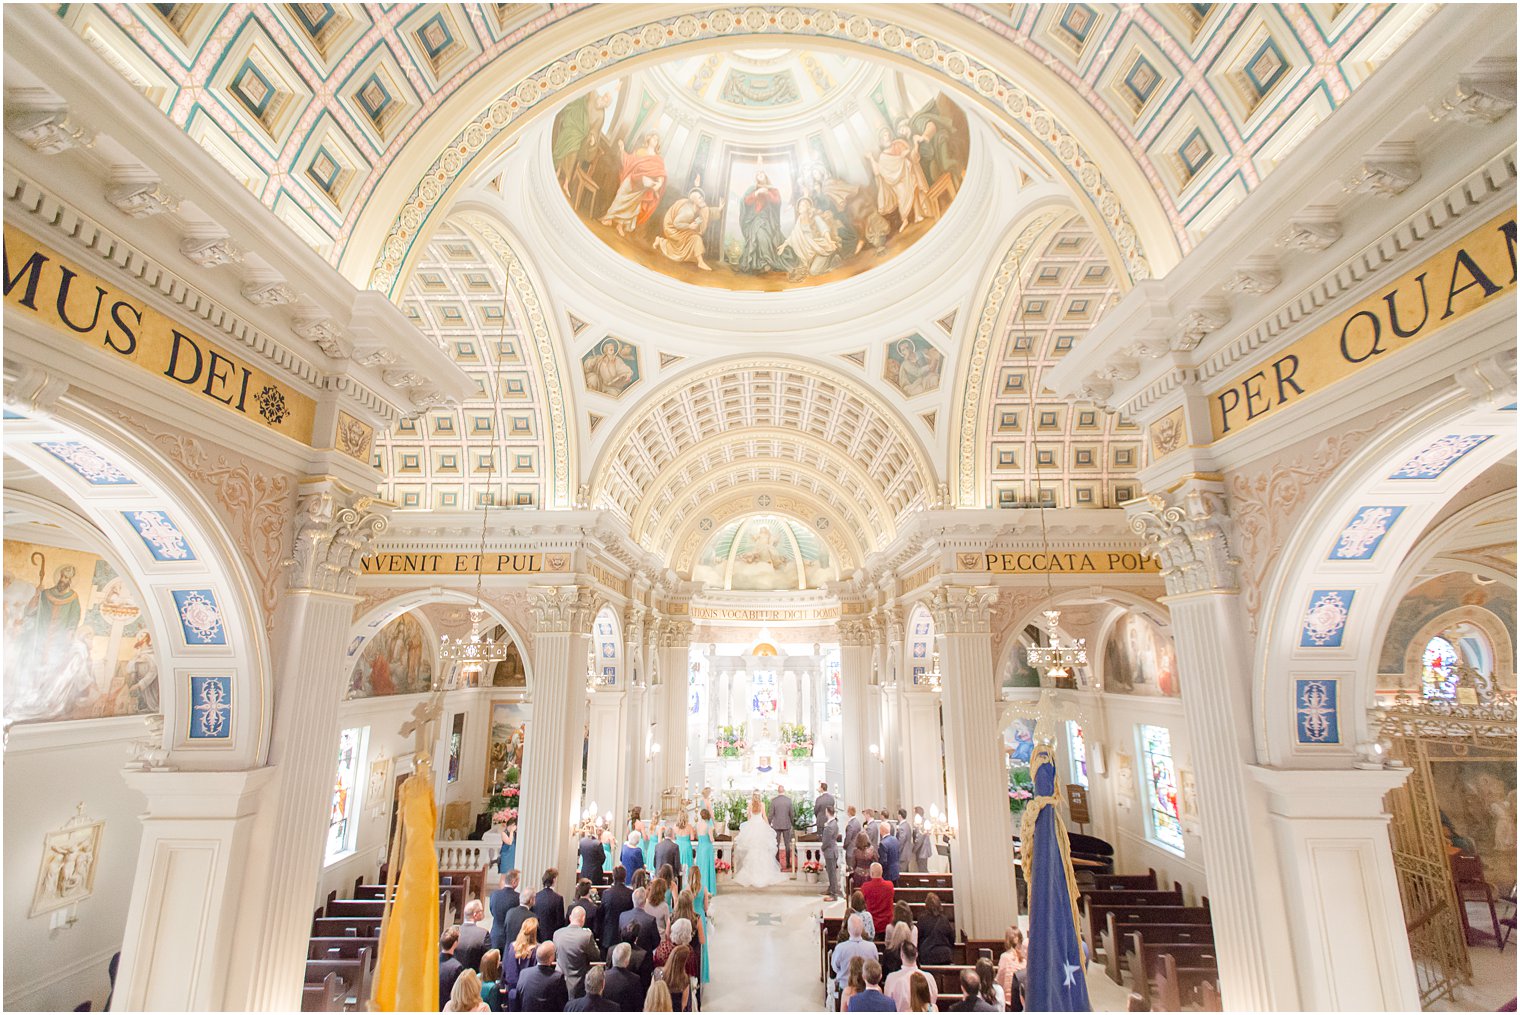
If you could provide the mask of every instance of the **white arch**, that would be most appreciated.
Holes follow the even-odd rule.
[[[345,666],[351,668],[362,652],[365,644],[389,623],[404,614],[432,603],[454,603],[469,606],[476,605],[476,600],[472,593],[455,589],[433,587],[404,592],[373,607],[356,620],[350,629],[350,634],[344,657]],[[520,632],[504,615],[483,598],[479,604],[490,619],[501,626],[516,647],[523,663],[526,686],[525,696],[531,699],[534,684],[531,658]]]

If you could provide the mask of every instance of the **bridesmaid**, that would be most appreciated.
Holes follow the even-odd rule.
[[[698,865],[692,869],[689,893],[692,898],[693,909],[700,922],[701,953],[700,982],[704,984],[710,982],[710,968],[708,952],[708,944],[710,936],[711,922],[708,913],[712,894],[705,888],[706,882],[702,866]]]
[[[603,831],[601,838],[605,856],[604,865],[604,872],[609,875],[609,880],[617,861],[619,848],[610,829]]]
[[[689,822],[688,815],[683,812],[680,817],[676,826],[674,835],[680,859],[682,876],[687,875],[692,868],[693,858],[693,846],[694,832]]]
[[[695,867],[702,875],[700,884],[706,888],[709,894],[715,893],[717,885],[715,865],[715,848],[711,833],[712,814],[709,809],[704,808],[700,814],[700,819],[696,827],[698,837],[695,853]]]
[[[654,858],[659,828],[658,822],[653,823],[641,821],[638,826],[642,834],[641,848],[643,852],[645,867],[653,875],[656,869]]]

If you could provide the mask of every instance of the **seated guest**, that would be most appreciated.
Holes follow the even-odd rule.
[[[514,869],[502,875],[500,879],[500,887],[490,895],[489,904],[492,921],[490,936],[490,947],[499,951],[505,951],[512,938],[507,935],[506,924],[509,912],[518,907],[520,899],[517,889],[521,872]]]
[[[1009,1010],[1021,1010],[1022,1006],[1018,1004],[1019,994],[1019,983],[1024,975],[1027,959],[1026,945],[1022,931],[1017,926],[1010,926],[1005,933],[1005,947],[999,958],[996,973],[996,980],[1002,991]]]
[[[876,935],[876,929],[873,918],[866,906],[865,895],[857,888],[850,894],[847,906],[846,916],[857,915],[862,919],[863,935],[867,940],[874,940]],[[841,940],[846,939],[848,934],[847,927],[842,928]]]
[[[980,957],[976,964],[976,971],[981,989],[981,998],[997,1011],[1007,1011],[1004,992],[996,982],[995,966],[990,958]]]
[[[454,985],[464,967],[454,955],[459,935],[457,926],[445,930],[440,937],[439,978],[439,1010],[450,999]]]
[[[536,954],[537,964],[521,972],[518,982],[516,1010],[524,1012],[563,1012],[569,998],[563,974],[556,969],[556,951],[552,940],[539,944]]]
[[[619,932],[623,940],[628,940],[625,928],[632,926],[637,928],[637,946],[651,954],[659,944],[662,934],[655,917],[649,912],[646,904],[648,889],[640,888],[634,891],[632,895],[633,908],[621,915],[619,919]]]
[[[943,913],[943,907],[937,894],[930,892],[925,899],[923,913],[917,922],[919,961],[926,965],[947,965],[953,963],[953,948],[955,939],[953,926]]]
[[[605,975],[600,966],[589,970],[585,976],[583,996],[570,1002],[565,1009],[566,1012],[612,1012],[621,1010],[618,1004],[604,996]]]
[[[619,939],[620,917],[633,908],[633,892],[625,883],[625,872],[623,866],[619,865],[614,868],[612,884],[602,890],[599,910],[596,922],[600,932],[599,939],[603,952],[609,952]]]
[[[536,961],[536,952],[539,942],[537,935],[538,923],[537,918],[529,917],[523,923],[512,944],[502,957],[502,970],[510,1010],[519,1010],[516,1006],[517,988],[522,972],[534,965]]]
[[[452,988],[450,1000],[442,1007],[442,1012],[485,1012],[490,1010],[482,999],[480,979],[474,969],[464,968]]]
[[[893,1012],[897,1011],[895,1003],[881,991],[882,981],[882,970],[880,964],[874,960],[864,963],[863,975],[865,982],[865,990],[852,998],[847,1009],[848,1012]]]
[[[533,906],[534,914],[539,919],[539,936],[541,941],[547,941],[567,923],[564,900],[554,889],[558,876],[557,868],[549,868],[543,875],[541,889],[535,893]]]
[[[625,884],[632,886],[634,875],[638,872],[644,870],[644,858],[641,846],[641,833],[635,830],[630,832],[626,843],[621,850],[620,861],[625,873]]]
[[[596,833],[588,828],[582,832],[578,845],[579,867],[579,878],[594,882],[601,872],[605,857],[605,851]]]
[[[895,885],[883,877],[883,866],[879,863],[873,863],[869,869],[870,877],[861,888],[861,892],[864,897],[867,910],[871,915],[873,926],[885,929],[891,922],[895,892]]]
[[[464,922],[460,927],[459,939],[455,949],[455,957],[463,967],[479,972],[481,958],[489,946],[489,933],[482,925],[485,915],[484,907],[479,899],[471,899],[464,907]]]
[[[850,1002],[854,996],[865,991],[864,969],[865,957],[858,955],[850,959],[845,985],[840,993],[839,1004],[839,1011],[848,1011]]]
[[[506,1011],[508,1007],[507,986],[503,978],[502,967],[502,952],[493,947],[484,954],[481,961],[480,986],[482,1000],[490,1011]]]
[[[641,1008],[645,990],[639,975],[630,968],[633,948],[628,942],[618,942],[610,952],[610,966],[605,975],[604,997],[623,1012],[638,1012]]]
[[[587,909],[577,908],[570,913],[570,924],[556,932],[553,941],[560,971],[564,977],[567,991],[572,999],[582,996],[585,976],[592,962],[600,961],[600,953],[592,932],[585,926]]]
[[[918,964],[918,948],[910,941],[905,941],[901,948],[902,967],[897,971],[891,974],[885,980],[884,992],[893,999],[898,1011],[910,1011],[912,983],[914,975],[928,978],[928,990],[930,1003],[937,1003],[937,986],[933,978],[921,973]]]
[[[872,863],[876,861],[877,855],[865,833],[861,832],[856,836],[850,858],[851,875],[850,877],[851,887],[858,888],[870,877],[869,870]]]
[[[974,971],[963,969],[960,974],[960,984],[964,997],[946,1010],[950,1012],[989,1012],[997,1010],[982,998],[980,980],[978,974]]]
[[[694,930],[690,920],[682,918],[672,921],[668,938],[659,945],[654,954],[655,967],[662,968],[668,963],[669,956],[678,948],[685,946],[687,950],[687,975],[694,979],[700,974],[700,960],[692,945]]]
[[[644,1004],[643,1011],[648,1012],[673,1012],[672,996],[670,991],[662,979],[653,982],[647,992]]]
[[[879,860],[881,864],[884,878],[895,885],[899,879],[901,849],[899,841],[893,833],[891,824],[883,820],[880,824],[880,835],[877,847]]]
[[[911,978],[910,985],[909,1003],[906,1009],[898,1009],[913,1012],[937,1012],[937,1002],[931,992],[934,988],[934,982],[932,978],[921,972],[915,972]]]
[[[688,970],[691,948],[684,944],[674,947],[661,970],[661,980],[670,992],[672,1011],[688,1012],[693,1010],[693,982]]]
[[[859,915],[850,915],[846,922],[848,939],[835,946],[830,964],[836,982],[843,982],[847,973],[850,959],[857,956],[862,957],[872,963],[877,963],[878,955],[875,943],[863,938],[863,923]]]

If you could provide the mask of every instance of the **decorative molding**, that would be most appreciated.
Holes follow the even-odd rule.
[[[43,155],[55,155],[76,147],[91,147],[94,143],[96,134],[72,118],[65,108],[44,108],[7,105],[4,111],[6,130],[25,145]]]
[[[992,609],[999,599],[999,590],[988,587],[970,587],[944,585],[934,588],[926,605],[934,621],[936,635],[987,634],[991,632]]]
[[[1325,250],[1342,237],[1343,229],[1339,222],[1332,219],[1316,219],[1301,218],[1290,220],[1287,227],[1278,239],[1278,245],[1304,251],[1313,252]]]
[[[1274,265],[1260,265],[1244,264],[1225,283],[1223,287],[1226,292],[1247,295],[1261,295],[1272,291],[1281,284],[1282,274]]]
[[[1223,327],[1229,322],[1231,315],[1228,307],[1222,303],[1215,302],[1201,304],[1191,308],[1179,319],[1179,332],[1174,348],[1180,351],[1186,351],[1195,348],[1209,334]]]
[[[166,191],[157,180],[114,182],[106,191],[106,200],[128,216],[134,218],[145,218],[179,209],[180,201]]]
[[[233,245],[229,237],[225,235],[204,236],[190,235],[183,238],[180,245],[180,251],[188,259],[200,267],[209,268],[236,263],[242,260],[242,255]]]
[[[335,321],[324,315],[299,315],[292,321],[291,328],[299,336],[315,344],[328,356],[334,359],[346,359],[352,354],[352,344]]]
[[[1516,74],[1513,64],[1492,67],[1459,76],[1455,93],[1432,107],[1430,114],[1433,120],[1453,119],[1476,126],[1491,125],[1510,113],[1516,107]]]
[[[1403,159],[1383,157],[1375,157],[1365,160],[1355,174],[1344,183],[1343,188],[1349,193],[1367,193],[1385,197],[1392,197],[1404,192],[1421,178],[1421,168],[1419,162],[1413,159]]]
[[[536,589],[531,605],[536,631],[543,634],[591,634],[595,617],[602,603],[589,587],[578,585],[563,585]],[[664,626],[660,630],[663,637]]]
[[[1142,538],[1145,555],[1159,560],[1168,595],[1210,591],[1235,591],[1238,587],[1239,560],[1233,557],[1225,529],[1226,513],[1222,486],[1212,481],[1194,481],[1171,495],[1152,494],[1126,508],[1131,530]]]
[[[295,303],[301,298],[298,292],[282,278],[259,280],[247,279],[241,289],[242,296],[250,303],[257,306],[286,305]]]
[[[375,536],[386,529],[387,522],[382,503],[371,496],[359,493],[329,477],[323,476],[302,481],[298,492],[293,553],[281,563],[287,569],[287,585],[293,589],[326,592],[355,595],[362,560]]]

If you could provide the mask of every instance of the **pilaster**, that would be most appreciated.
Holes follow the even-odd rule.
[[[869,627],[864,621],[856,619],[840,620],[838,627],[841,656],[841,739],[844,780],[840,807],[852,802],[857,808],[874,806],[876,799],[872,794],[874,783],[868,766],[876,765],[868,751],[870,731],[868,699],[871,648]]]
[[[659,668],[661,687],[658,703],[659,740],[662,748],[652,767],[659,775],[658,784],[653,787],[655,798],[667,788],[680,788],[686,780],[688,735],[687,709],[688,705],[687,687],[692,623],[685,618],[666,616],[661,618],[658,631]]]
[[[586,730],[588,747],[587,760],[586,805],[595,802],[598,813],[604,815],[611,811],[614,834],[620,827],[620,815],[626,814],[627,798],[624,760],[626,753],[624,716],[627,693],[624,689],[597,686],[589,696]]]

